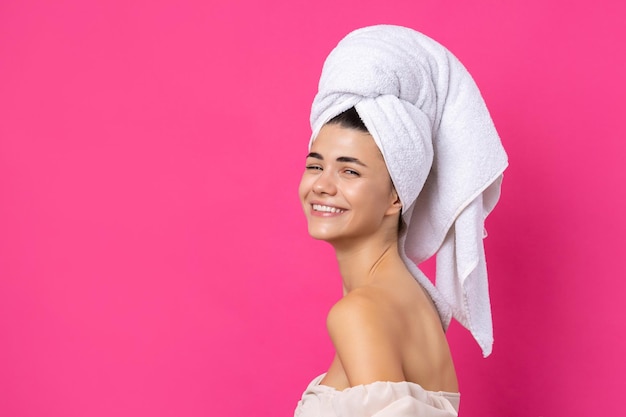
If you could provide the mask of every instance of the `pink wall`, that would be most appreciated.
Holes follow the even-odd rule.
[[[356,1],[88,1],[5,1],[0,7],[0,416],[289,416],[307,382],[327,367],[332,351],[324,330],[324,314],[341,292],[331,249],[308,238],[295,192],[309,135],[308,113],[323,59],[335,43],[350,30],[372,23],[397,23],[417,28],[448,46],[467,65],[481,87],[510,156],[502,201],[488,221],[488,252],[496,338],[493,355],[485,360],[467,332],[455,324],[449,334],[461,382],[463,416],[586,416],[619,414],[626,370],[625,277],[626,220],[624,120],[625,104],[624,6],[618,1]]]

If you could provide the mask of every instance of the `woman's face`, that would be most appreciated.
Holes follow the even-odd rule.
[[[357,239],[381,232],[386,233],[386,227],[397,228],[397,217],[393,217],[402,209],[394,189],[383,158],[371,135],[355,129],[345,128],[337,124],[328,124],[321,129],[306,159],[306,168],[299,187],[299,194],[308,223],[308,230],[312,237],[331,242],[348,239]]]

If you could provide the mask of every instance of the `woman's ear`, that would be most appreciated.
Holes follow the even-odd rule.
[[[392,191],[392,201],[390,206],[387,211],[387,215],[391,215],[395,214],[402,211],[402,204],[398,195],[394,187]]]

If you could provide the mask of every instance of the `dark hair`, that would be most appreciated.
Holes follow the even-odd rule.
[[[327,124],[335,124],[345,128],[349,128],[358,130],[366,133],[370,133],[369,132],[359,115],[355,108],[353,106],[347,110],[334,117],[327,122]],[[406,229],[406,225],[403,220],[400,214],[398,222],[398,227],[397,231],[399,236]],[[392,186],[394,186],[392,181]]]
[[[350,128],[358,130],[364,132],[369,133],[367,128],[361,119],[358,113],[354,107],[353,107],[336,116],[329,120],[326,124],[337,124],[345,128]]]

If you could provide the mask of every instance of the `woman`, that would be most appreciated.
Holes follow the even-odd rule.
[[[480,94],[468,73],[450,52],[434,41],[410,29],[394,26],[376,26],[357,30],[343,39],[327,58],[311,113],[313,135],[299,192],[311,236],[330,242],[335,249],[345,294],[328,313],[327,326],[336,354],[327,372],[311,382],[296,410],[296,417],[329,416],[453,416],[458,414],[459,398],[456,375],[444,332],[453,316],[471,331],[487,356],[491,349],[491,323],[482,238],[483,221],[498,199],[502,173],[508,162]],[[419,270],[416,265],[437,252],[437,288]]]

